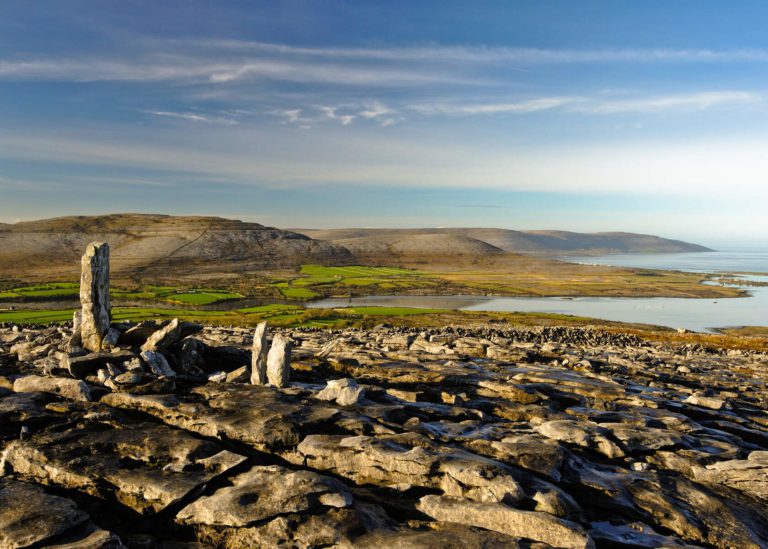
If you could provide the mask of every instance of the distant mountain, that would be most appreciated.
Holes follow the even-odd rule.
[[[363,249],[375,249],[395,243],[399,247],[428,253],[431,246],[450,248],[450,243],[457,239],[468,239],[489,245],[500,251],[528,254],[562,255],[574,254],[646,253],[700,252],[713,250],[696,244],[649,235],[622,232],[582,233],[559,231],[521,231],[487,228],[448,228],[440,229],[293,229],[314,239],[332,242],[346,247],[353,251]]]
[[[497,229],[375,229],[283,230],[258,224],[214,217],[124,214],[98,216],[76,216],[0,225],[0,279],[34,276],[47,279],[72,278],[79,272],[79,258],[90,241],[106,241],[111,245],[112,273],[150,280],[190,278],[199,281],[210,278],[289,269],[308,263],[347,265],[357,263],[381,265],[416,265],[420,268],[439,266],[450,269],[462,265],[481,265],[502,264],[517,254],[566,254],[707,251],[703,246],[653,236],[628,233],[607,233],[587,234],[553,231],[516,231]]]
[[[194,275],[289,268],[308,262],[349,262],[352,258],[349,251],[332,243],[313,240],[305,235],[256,224],[214,217],[204,217],[129,214],[65,217],[0,226],[0,275],[12,277],[25,273],[43,273],[69,275],[79,270],[79,258],[90,241],[105,241],[110,243],[113,273],[143,273],[157,277],[167,274]]]

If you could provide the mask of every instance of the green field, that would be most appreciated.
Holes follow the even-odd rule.
[[[193,321],[216,324],[233,324],[252,325],[265,320],[274,325],[285,326],[322,326],[326,327],[350,325],[369,317],[425,315],[448,312],[434,309],[399,308],[389,307],[358,307],[327,310],[323,309],[308,309],[296,305],[282,304],[271,304],[228,311],[199,311],[184,309],[145,308],[133,307],[113,307],[113,321],[178,318]],[[44,324],[68,322],[72,319],[74,309],[47,310],[32,310],[0,311],[0,322],[6,322]]]
[[[306,288],[296,287],[286,287],[284,288],[280,288],[280,291],[283,296],[289,299],[305,300],[314,298],[319,295],[315,292]]]
[[[75,283],[51,283],[37,285],[20,287],[0,292],[0,299],[40,298],[53,297],[77,297],[79,294],[79,284]]]
[[[379,289],[383,290],[422,287],[434,284],[426,278],[423,273],[414,270],[389,267],[350,266],[338,267],[329,267],[320,265],[306,264],[300,268],[298,277],[288,280],[277,280],[272,283],[273,287],[278,289],[281,295],[289,299],[298,300],[307,300],[326,295],[342,292],[348,292],[350,288],[365,288],[372,291]]]
[[[335,280],[347,278],[382,277],[413,276],[419,275],[418,271],[397,268],[387,267],[348,266],[344,267],[330,267],[309,264],[301,266],[300,273],[314,279]]]
[[[114,287],[110,289],[110,294],[113,299],[138,300],[158,300],[189,305],[205,305],[230,300],[243,298],[241,294],[219,289],[182,289],[171,286],[148,286],[139,290],[128,290]],[[51,283],[38,285],[14,288],[0,293],[0,299],[17,300],[55,298],[53,299],[75,298],[79,297],[79,283]]]

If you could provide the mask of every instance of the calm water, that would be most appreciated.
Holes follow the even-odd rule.
[[[348,299],[329,299],[311,303],[310,307],[383,306],[434,308],[486,311],[562,313],[617,321],[643,323],[702,331],[711,331],[716,328],[752,325],[768,327],[768,287],[750,287],[750,297],[723,299],[644,298],[493,298],[470,296],[376,296]],[[737,250],[733,249],[720,252],[673,254],[640,254],[574,258],[562,258],[569,261],[595,264],[702,272],[737,272],[766,273],[766,275],[743,277],[759,281],[768,281],[768,250],[749,249]]]
[[[566,257],[558,258],[562,260],[579,263],[655,269],[679,270],[693,272],[734,273],[763,273],[768,274],[768,248],[727,248],[714,252],[662,254],[622,254],[602,256]]]

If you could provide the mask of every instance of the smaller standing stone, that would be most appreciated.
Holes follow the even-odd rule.
[[[291,350],[291,342],[287,337],[281,334],[276,334],[273,339],[272,345],[269,351],[267,359],[267,378],[269,383],[277,387],[286,387],[289,381]]]
[[[109,291],[109,247],[107,243],[92,242],[88,245],[81,261],[80,301],[82,306],[80,331],[83,347],[93,352],[99,352],[102,348],[102,340],[110,326],[110,317],[111,311]]]
[[[267,354],[268,350],[267,343],[267,322],[260,322],[256,328],[254,334],[252,349],[251,378],[250,376],[251,384],[259,385],[263,385],[267,383]]]

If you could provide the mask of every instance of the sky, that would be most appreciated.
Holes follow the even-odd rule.
[[[650,233],[712,245],[768,243],[768,3],[761,1],[476,1],[356,1],[43,0],[0,0],[0,224],[56,216],[128,212],[216,215],[281,227],[485,227]]]

